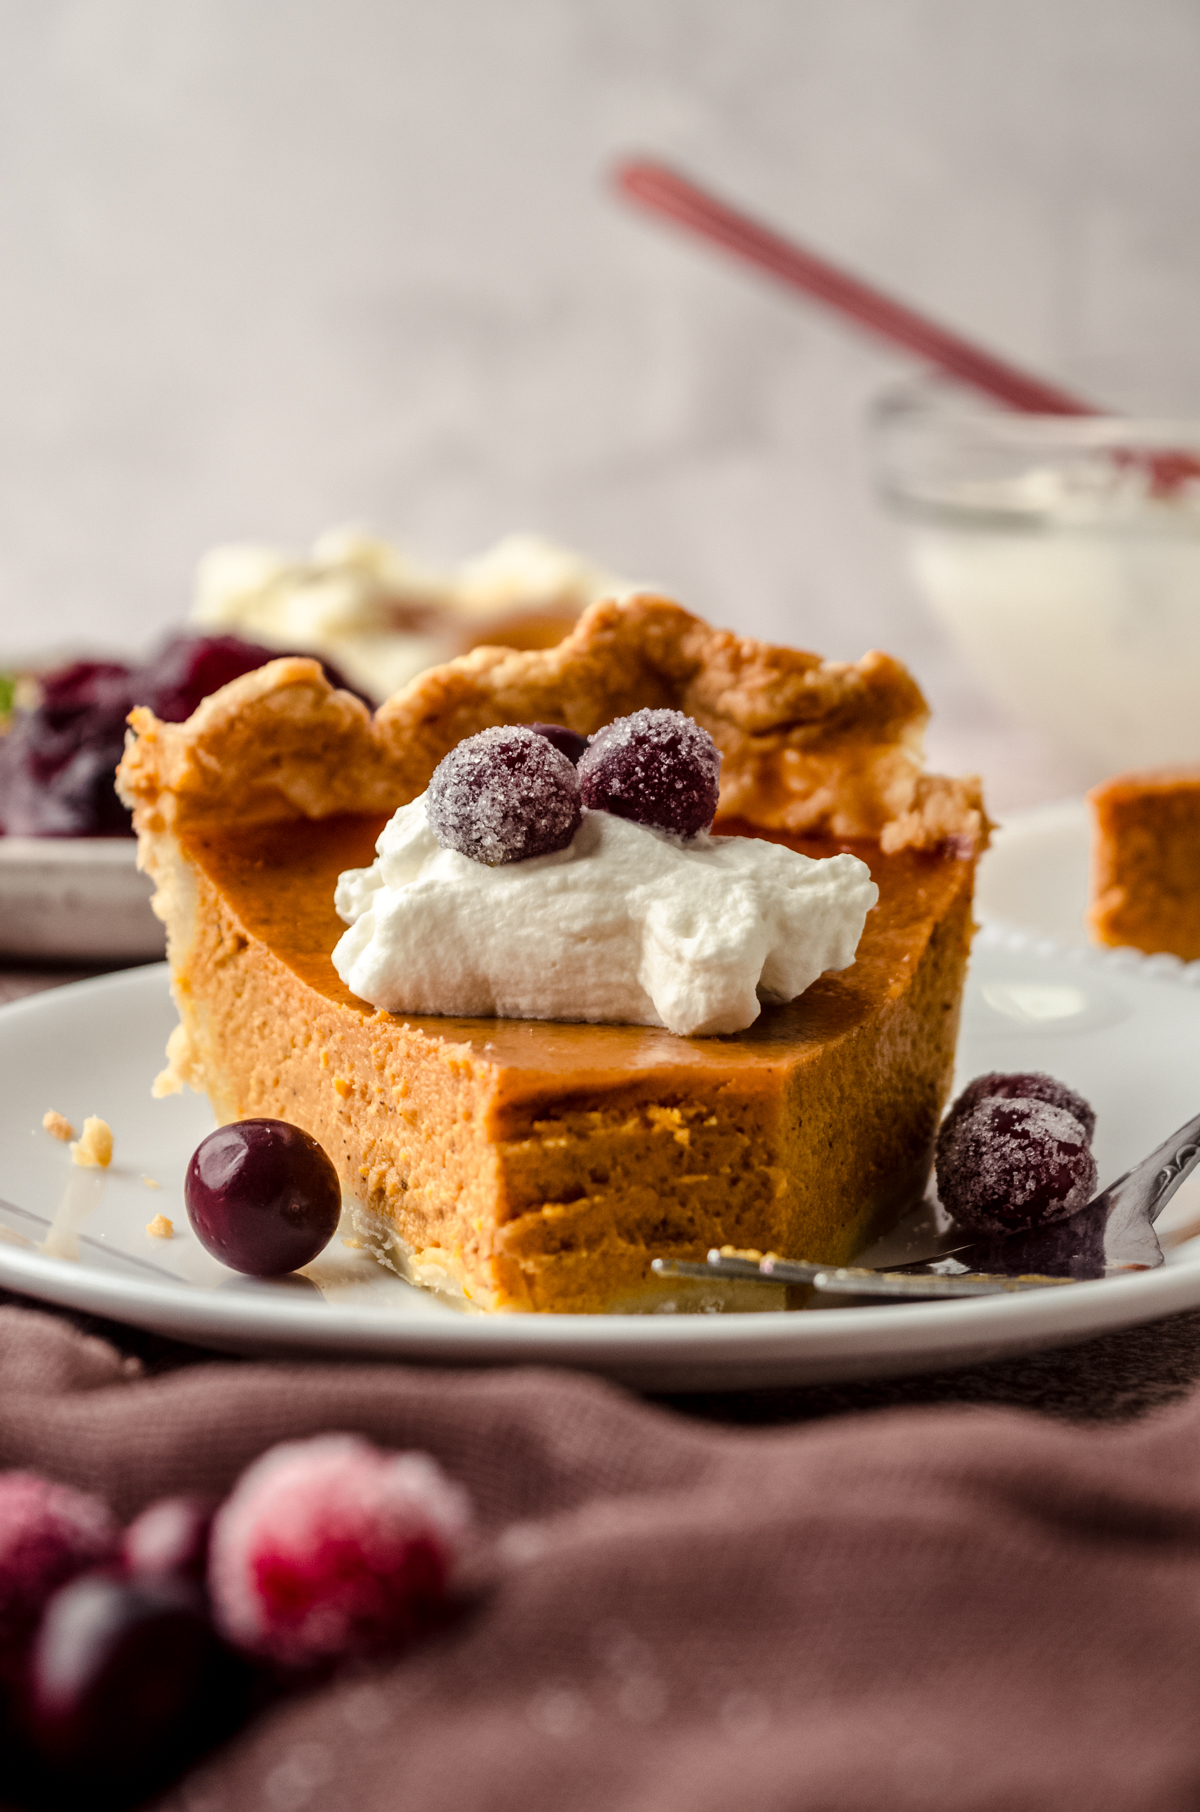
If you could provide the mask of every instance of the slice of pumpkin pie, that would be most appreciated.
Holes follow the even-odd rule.
[[[166,926],[179,1019],[160,1093],[188,1084],[207,1092],[219,1121],[264,1115],[293,1121],[319,1139],[337,1166],[348,1205],[374,1239],[386,1232],[418,1281],[455,1285],[479,1308],[574,1311],[650,1306],[667,1293],[648,1270],[653,1256],[692,1257],[724,1243],[835,1263],[847,1260],[920,1198],[950,1077],[969,941],[974,866],[988,834],[977,783],[924,775],[919,754],[927,707],[908,673],[883,653],[842,665],[713,630],[668,600],[643,596],[593,606],[559,647],[527,653],[487,647],[425,674],[371,715],[355,697],[330,689],[315,661],[284,658],[214,693],[183,725],[137,710],[119,778]],[[578,1004],[559,978],[554,1019],[456,1015],[427,998],[438,977],[438,918],[426,921],[419,1011],[375,1005],[350,991],[331,958],[348,930],[334,903],[354,894],[394,813],[418,800],[449,751],[489,727],[551,722],[586,736],[642,710],[680,710],[710,734],[722,756],[716,838],[762,838],[811,858],[858,857],[879,889],[851,963],[782,1001],[765,968],[752,1023],[718,1035],[681,1035],[657,1024],[590,1023],[583,960]]]
[[[1148,954],[1170,953],[1190,962],[1200,959],[1200,767],[1184,766],[1116,775],[1088,793],[1093,819],[1092,884],[1088,924],[1094,938],[1100,944],[1138,948]]]

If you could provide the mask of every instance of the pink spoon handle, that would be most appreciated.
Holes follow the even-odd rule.
[[[1017,368],[730,207],[679,174],[651,159],[628,160],[615,171],[619,188],[637,203],[691,229],[892,342],[921,356],[945,372],[1014,409],[1035,414],[1084,416],[1102,413],[1091,404]]]

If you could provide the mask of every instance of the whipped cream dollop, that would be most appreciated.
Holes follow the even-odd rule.
[[[334,969],[355,995],[386,1011],[444,1016],[529,1018],[656,1025],[682,1035],[733,1033],[753,1024],[765,1003],[789,1002],[826,972],[850,967],[877,890],[865,863],[847,853],[817,860],[764,840],[701,834],[686,840],[605,812],[588,810],[570,846],[551,854],[490,868],[438,843],[427,822],[424,795],[396,812],[379,839],[374,865],[342,874],[335,895],[336,911],[350,927],[333,950]]]

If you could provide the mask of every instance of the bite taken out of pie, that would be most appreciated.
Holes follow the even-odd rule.
[[[951,1074],[970,934],[973,870],[988,833],[977,783],[925,775],[919,754],[927,707],[905,668],[882,653],[845,665],[713,630],[667,599],[642,596],[593,606],[563,644],[533,653],[485,647],[420,677],[371,716],[356,698],[330,689],[314,661],[284,658],[222,689],[178,726],[138,710],[119,777],[165,922],[179,1018],[160,1092],[186,1083],[207,1092],[218,1120],[263,1116],[290,1120],[318,1138],[338,1168],[348,1208],[373,1245],[389,1239],[416,1280],[457,1288],[480,1309],[576,1311],[653,1307],[669,1293],[650,1273],[653,1257],[697,1258],[722,1243],[833,1263],[846,1261],[920,1199]],[[709,731],[723,754],[717,833],[770,838],[814,857],[849,851],[865,859],[880,890],[852,964],[734,1034],[690,1038],[642,1025],[404,1016],[379,1011],[348,991],[329,960],[344,927],[333,907],[338,875],[368,865],[389,815],[422,793],[439,761],[463,739],[493,725],[554,722],[586,734],[641,707],[681,709]]]

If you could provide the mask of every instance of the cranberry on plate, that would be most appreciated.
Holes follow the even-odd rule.
[[[211,1527],[216,1505],[209,1498],[193,1495],[179,1495],[157,1499],[149,1504],[126,1529],[121,1541],[120,1560],[124,1573],[146,1579],[184,1579],[202,1586],[206,1574]]]
[[[937,1142],[936,1173],[941,1203],[960,1225],[980,1232],[1002,1235],[1032,1231],[1075,1215],[1091,1198],[1097,1182],[1097,1165],[1089,1147],[1096,1118],[1088,1102],[1058,1080],[1042,1073],[991,1074],[974,1079],[956,1100],[943,1122]]]
[[[1012,1073],[990,1072],[973,1079],[960,1093],[948,1111],[942,1127],[942,1135],[947,1136],[951,1128],[989,1099],[1025,1099],[1039,1101],[1066,1110],[1081,1124],[1089,1145],[1095,1131],[1096,1113],[1084,1098],[1062,1081],[1044,1072],[1022,1072]]]
[[[228,1266],[251,1276],[281,1276],[310,1262],[327,1245],[339,1221],[341,1193],[335,1168],[319,1143],[301,1128],[277,1119],[248,1119],[221,1126],[202,1141],[192,1156],[185,1177],[185,1202],[191,1224],[203,1247]]]

